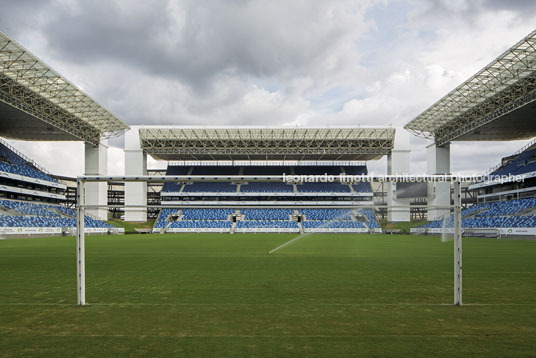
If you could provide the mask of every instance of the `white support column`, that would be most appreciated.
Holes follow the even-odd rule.
[[[108,155],[108,140],[102,140],[97,147],[94,146],[88,143],[85,143],[85,175],[107,175]],[[85,185],[86,193],[86,203],[89,205],[107,205],[107,184],[103,182],[99,182],[97,183],[88,183]],[[86,213],[101,220],[107,220],[108,211],[106,207],[95,209],[88,209]]]
[[[427,202],[429,207],[427,211],[429,221],[438,220],[442,219],[445,215],[450,215],[450,209],[435,209],[430,207],[437,206],[450,206],[450,183],[428,183],[428,195]],[[428,174],[433,175],[438,174],[436,175],[450,174],[450,144],[442,146],[438,146],[434,143],[427,146],[427,164]]]
[[[395,136],[394,147],[389,156],[388,154],[387,173],[389,175],[404,174],[409,174],[410,152],[410,137],[408,132],[401,128],[397,128]],[[410,221],[410,211],[409,207],[410,203],[410,199],[401,199],[396,197],[396,183],[388,183],[387,186],[388,221],[393,222],[405,222]],[[406,208],[391,208],[394,206],[409,206]]]
[[[139,127],[134,127],[125,134],[125,175],[130,176],[140,176],[147,175],[147,156],[143,151],[140,146],[139,131]],[[127,182],[125,185],[125,205],[147,205],[147,183]],[[143,222],[147,221],[147,208],[125,208],[125,221],[136,222]]]

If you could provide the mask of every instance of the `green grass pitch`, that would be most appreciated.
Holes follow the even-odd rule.
[[[536,356],[536,242],[483,239],[464,239],[463,307],[453,307],[453,243],[441,243],[438,237],[330,234],[310,235],[271,255],[266,254],[269,250],[294,237],[286,234],[184,234],[180,235],[135,235],[86,238],[87,306],[76,306],[75,238],[0,240],[0,357],[58,356],[79,357],[125,356],[290,357],[409,356],[413,357]]]

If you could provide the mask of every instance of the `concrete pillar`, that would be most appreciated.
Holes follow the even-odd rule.
[[[410,136],[408,132],[399,127],[396,131],[394,145],[393,149],[388,157],[387,164],[387,174],[389,175],[404,174],[409,175],[410,152]],[[410,211],[409,207],[410,203],[410,199],[401,199],[396,197],[396,183],[388,183],[387,197],[388,211],[387,217],[389,222],[405,222],[410,221]],[[409,206],[406,208],[392,208],[392,206]]]
[[[427,202],[429,207],[427,211],[428,220],[430,221],[442,219],[445,215],[449,215],[450,211],[449,209],[434,209],[433,206],[449,206],[451,201],[450,194],[450,183],[428,183],[428,195]],[[446,174],[450,174],[450,144],[438,146],[434,143],[427,146],[427,170],[428,174],[432,175],[436,174],[441,175]]]
[[[147,156],[140,147],[139,132],[139,127],[132,127],[125,135],[125,176],[147,175]],[[147,205],[147,182],[129,182],[125,184],[125,205]],[[125,221],[134,222],[143,222],[147,221],[147,208],[125,208]]]
[[[97,147],[85,142],[85,168],[84,175],[107,175],[108,155],[108,140],[102,140]],[[86,204],[91,205],[107,205],[107,183],[101,182],[97,183],[89,182],[85,184]],[[105,207],[102,208],[94,209],[87,209],[85,213],[101,220],[107,220],[108,209]]]

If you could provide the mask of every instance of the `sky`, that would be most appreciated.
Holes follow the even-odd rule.
[[[530,0],[339,0],[207,0],[104,0],[86,1],[64,0],[3,0],[0,15],[0,30],[9,35],[129,125],[214,125],[225,126],[270,125],[300,127],[352,125],[401,127],[411,120],[533,30],[536,23],[536,1]],[[10,141],[13,146],[55,174],[72,176],[83,175],[84,145],[76,142],[32,142]],[[506,142],[460,142],[451,144],[451,171],[455,173],[482,173],[524,145],[527,141]],[[411,173],[418,174],[426,172],[426,140],[412,136]],[[124,170],[123,137],[110,140],[109,175],[121,175]],[[380,175],[386,171],[386,159],[368,162],[369,170]],[[167,164],[149,159],[149,168],[164,168]]]

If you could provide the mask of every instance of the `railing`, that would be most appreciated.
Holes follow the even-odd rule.
[[[37,169],[50,176],[54,175],[52,174],[47,170],[43,167],[39,165],[34,161],[16,149],[0,137],[0,143],[7,147],[7,148],[25,161],[27,162]]]

